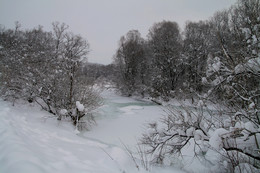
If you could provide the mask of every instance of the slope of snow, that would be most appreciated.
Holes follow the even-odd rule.
[[[14,106],[7,102],[0,100],[0,173],[69,173],[73,172],[78,173],[121,173],[136,172],[140,173],[147,172],[142,169],[138,171],[133,162],[125,150],[120,141],[133,148],[136,144],[136,138],[139,138],[144,130],[144,123],[161,117],[163,111],[160,107],[136,101],[132,99],[118,96],[107,92],[104,96],[109,98],[103,107],[98,110],[96,115],[98,125],[92,128],[91,131],[75,135],[74,128],[70,122],[59,121],[49,113],[40,110],[39,106],[24,104],[18,104]],[[165,173],[174,172],[183,172],[172,167],[165,168],[155,167],[151,171],[152,173],[159,172]]]
[[[40,111],[36,108],[26,106],[12,107],[7,103],[1,101],[0,115],[0,149],[1,153],[0,162],[0,172],[10,173],[15,172],[23,173],[60,172],[64,173],[69,172],[121,172],[125,169],[132,169],[131,160],[123,150],[117,147],[110,146],[96,142],[91,140],[87,140],[78,136],[73,133],[73,128],[69,123],[59,122],[44,111]],[[108,154],[115,159],[117,159],[117,161],[111,159]]]

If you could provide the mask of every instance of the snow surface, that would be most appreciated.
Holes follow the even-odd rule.
[[[245,71],[245,69],[243,65],[239,64],[235,67],[235,70],[234,68],[235,74],[243,73],[241,72]]]
[[[103,94],[106,99],[104,105],[96,113],[96,120],[98,125],[94,127],[90,131],[76,135],[73,126],[70,122],[58,121],[57,118],[42,110],[37,105],[18,104],[14,106],[7,102],[0,100],[0,173],[69,173],[73,172],[78,173],[120,173],[137,172],[139,173],[148,172],[142,169],[138,171],[130,157],[122,146],[121,141],[131,148],[136,147],[136,141],[145,129],[144,123],[151,121],[157,121],[163,113],[161,107],[150,103],[138,101],[128,98],[118,96],[110,92]],[[153,167],[151,173],[159,172],[163,173],[182,172],[172,166],[170,167]]]
[[[60,112],[61,115],[66,115],[68,111],[65,109],[61,109]]]
[[[84,110],[84,105],[82,104],[78,101],[76,101],[76,106],[78,110],[78,111],[83,112]]]
[[[223,146],[222,137],[223,139],[226,135],[230,134],[228,133],[230,132],[225,129],[222,128],[215,130],[211,137],[210,136],[209,143],[210,145],[217,150],[219,150],[223,147],[222,144]]]
[[[186,130],[186,135],[189,136],[193,136],[194,134],[195,128],[193,127],[191,127]]]
[[[78,173],[147,173],[141,166],[139,172],[123,145],[125,145],[134,152],[137,146],[138,139],[143,135],[141,134],[150,130],[144,125],[149,122],[159,122],[165,113],[163,107],[147,101],[142,101],[130,98],[119,96],[112,91],[105,91],[101,94],[105,98],[104,105],[97,110],[94,114],[98,126],[93,126],[90,131],[79,132],[75,132],[75,128],[70,122],[62,121],[58,121],[56,117],[42,110],[37,105],[19,104],[12,106],[10,103],[0,100],[0,173],[69,173],[73,172]],[[199,159],[194,158],[194,145],[207,137],[202,132],[191,127],[186,132],[187,136],[196,135],[195,140],[191,140],[182,150],[183,157],[175,158],[174,162],[171,166],[159,167],[153,166],[150,173],[197,172],[213,172],[218,169],[217,166],[212,166],[212,163],[218,162],[220,158],[216,153],[211,150],[207,151],[206,159],[210,160],[211,163],[204,163],[204,166]],[[212,135],[209,141],[210,145],[216,149],[221,148],[221,139],[227,135],[226,129],[217,129]],[[246,129],[252,131],[256,130],[253,124],[243,124]],[[184,119],[188,120],[190,115],[186,113]],[[75,104],[79,110],[81,103]],[[61,110],[61,113],[66,114],[66,110]],[[180,102],[172,102],[177,106]],[[185,132],[180,131],[179,134],[185,134]],[[201,150],[205,151],[202,146]],[[138,164],[141,161],[137,160]]]

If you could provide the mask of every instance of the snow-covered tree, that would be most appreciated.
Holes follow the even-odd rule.
[[[25,99],[32,102],[35,97],[40,95],[40,89],[45,85],[46,73],[52,59],[52,54],[53,50],[52,43],[53,40],[51,34],[42,30],[42,26],[29,31],[21,31],[16,27],[15,31],[11,30],[2,31],[0,40],[1,44],[1,50],[2,60],[1,58],[2,67],[1,69],[2,73],[1,77],[2,83],[2,94],[5,96],[3,97],[12,99],[21,98]]]
[[[184,32],[184,47],[183,51],[185,64],[186,68],[185,69],[185,86],[186,90],[190,90],[194,92],[202,92],[203,90],[203,84],[201,80],[202,77],[205,76],[206,67],[207,63],[207,58],[210,51],[211,40],[212,34],[212,29],[208,21],[201,21],[199,22],[188,22],[186,25]]]
[[[80,101],[84,106],[85,108],[81,115],[90,115],[91,111],[102,103],[98,93],[93,88],[93,83],[89,83],[82,73],[83,64],[86,60],[86,56],[89,51],[89,45],[86,40],[80,36],[67,32],[68,26],[64,24],[60,24],[57,22],[53,24],[53,32],[46,32],[40,27],[31,30],[23,31],[17,26],[15,30],[2,30],[0,34],[0,53],[1,59],[0,63],[1,69],[1,95],[6,99],[24,99],[30,102],[37,102],[45,110],[51,113],[59,116],[59,120],[62,117],[60,111],[63,110],[67,110],[67,115],[71,115],[73,122],[73,112],[76,108],[76,101]]]
[[[126,36],[124,36],[120,39],[119,48],[116,54],[115,58],[115,62],[118,72],[118,78],[117,82],[122,93],[130,96],[136,92],[141,93],[145,86],[145,81],[144,83],[146,73],[146,69],[147,69],[145,61],[146,56],[145,51],[145,42],[143,38],[141,38],[141,34],[137,31],[136,30],[132,30],[127,33]]]
[[[182,47],[181,43],[182,41],[178,24],[176,22],[165,21],[157,23],[150,29],[148,36],[148,42],[151,52],[152,60],[152,64],[151,68],[153,69],[152,78],[152,85],[154,92],[167,97],[170,96],[170,92],[175,90],[178,83],[179,76],[181,75],[183,68],[181,68],[182,61],[181,56],[181,51]]]

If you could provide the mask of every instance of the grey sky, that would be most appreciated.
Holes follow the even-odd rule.
[[[130,29],[136,29],[140,31],[143,37],[146,37],[149,29],[155,22],[159,22],[163,20],[177,21],[181,28],[183,28],[187,20],[194,21],[204,20],[209,18],[217,11],[229,7],[237,1],[235,0],[0,0],[0,24],[4,25],[7,28],[14,28],[14,22],[19,21],[22,25],[22,29],[30,29],[39,25],[44,26],[44,29],[48,31],[51,30],[51,23],[54,21],[64,22],[70,26],[70,30],[75,34],[79,34],[88,40],[90,44],[91,50],[90,54],[88,56],[89,61],[98,63],[107,64],[112,63],[112,58],[118,46],[118,41],[122,35],[126,34]]]

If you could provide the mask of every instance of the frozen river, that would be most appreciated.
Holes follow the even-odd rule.
[[[104,105],[97,110],[96,117],[97,126],[95,126],[89,131],[82,134],[86,137],[97,140],[103,142],[107,144],[118,145],[122,145],[121,141],[131,147],[136,145],[137,141],[145,130],[146,128],[146,124],[151,121],[159,121],[163,114],[165,114],[161,106],[156,105],[152,102],[137,100],[132,98],[124,97],[118,95],[113,92],[106,91],[101,94],[104,98]]]

